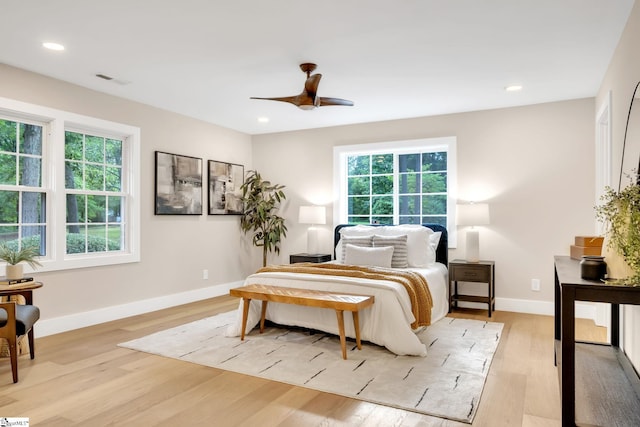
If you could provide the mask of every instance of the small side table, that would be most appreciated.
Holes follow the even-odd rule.
[[[290,255],[290,264],[297,263],[309,262],[314,263],[320,263],[324,262],[331,261],[331,254],[318,254],[301,253],[295,254]]]
[[[462,301],[488,304],[488,317],[491,317],[493,311],[495,311],[495,261],[482,260],[478,262],[468,262],[464,260],[455,259],[449,263],[449,289],[450,293],[449,308],[449,312],[458,307],[458,301]],[[458,281],[487,284],[487,296],[467,295],[459,294],[458,289]],[[453,293],[451,289],[452,282],[454,286]]]

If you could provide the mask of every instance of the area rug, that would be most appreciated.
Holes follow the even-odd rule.
[[[241,341],[239,337],[232,338],[223,336],[227,326],[235,320],[237,313],[232,311],[119,344],[119,346],[217,368],[290,384],[452,420],[471,423],[477,410],[489,368],[502,332],[503,324],[476,320],[445,318],[428,327],[417,335],[428,347],[427,357],[398,356],[379,346],[364,342],[362,350],[358,350],[354,341],[347,341],[347,360],[342,359],[339,337],[316,331],[270,326],[261,335],[256,328]]]

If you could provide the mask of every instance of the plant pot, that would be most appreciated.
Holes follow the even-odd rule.
[[[23,266],[22,264],[18,264],[12,265],[8,264],[7,266],[6,264],[6,277],[8,280],[21,279],[23,276]]]
[[[607,267],[607,275],[609,279],[614,279],[622,280],[633,276],[633,271],[629,265],[626,262],[623,256],[619,254],[616,250],[610,248],[608,236],[605,236],[605,240],[603,244],[602,251]]]

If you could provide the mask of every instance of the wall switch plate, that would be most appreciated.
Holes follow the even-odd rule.
[[[207,280],[209,275],[208,270],[206,269],[203,270],[203,274],[202,276],[203,280]]]
[[[540,291],[540,279],[532,279],[531,282],[531,290],[534,291]]]

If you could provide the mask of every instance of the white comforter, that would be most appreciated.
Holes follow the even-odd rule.
[[[420,342],[411,327],[415,319],[412,313],[409,297],[403,286],[391,281],[320,275],[280,272],[265,272],[251,275],[245,280],[245,284],[260,284],[371,295],[375,295],[375,302],[372,306],[361,311],[359,316],[362,339],[385,347],[395,354],[425,356],[427,351],[426,346]],[[297,326],[319,330],[338,335],[338,328],[335,310],[276,303],[271,303],[267,305],[266,319],[279,324]],[[434,304],[431,322],[433,323],[445,316],[448,311],[448,283],[447,268],[442,264],[436,263],[427,268],[409,268],[424,275],[428,282]],[[252,301],[247,322],[247,332],[254,328],[260,321],[261,301]],[[240,336],[242,319],[242,300],[235,321],[226,332],[227,336]],[[345,333],[348,337],[355,338],[353,323],[347,313],[345,317]]]

